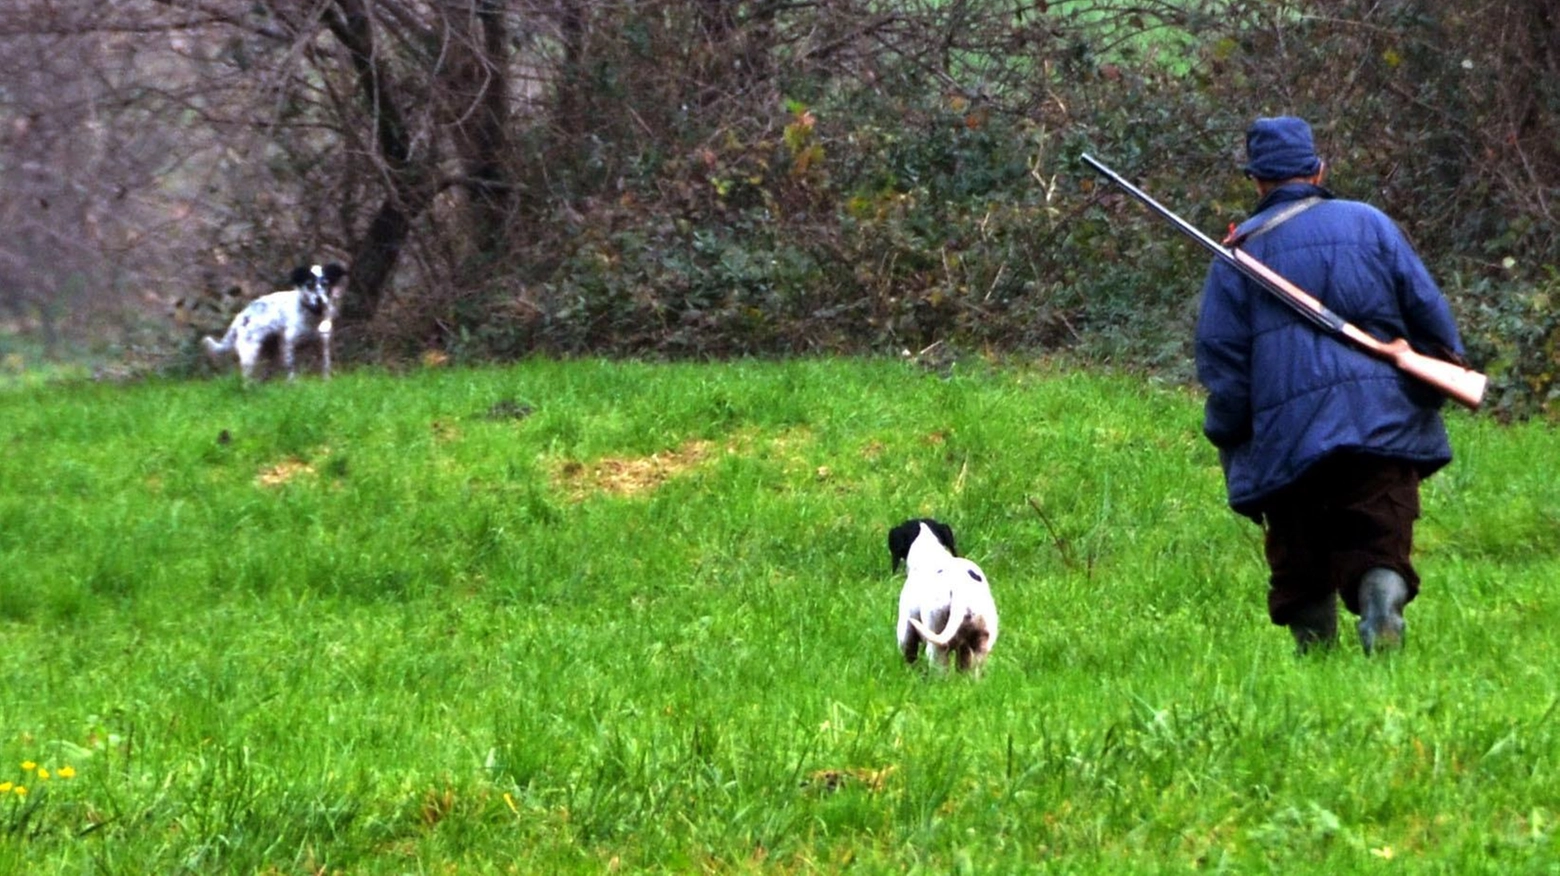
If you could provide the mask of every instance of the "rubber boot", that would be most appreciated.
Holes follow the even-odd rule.
[[[1303,655],[1315,649],[1328,650],[1337,644],[1337,598],[1330,594],[1326,599],[1304,605],[1293,616],[1287,625],[1295,641],[1297,655]]]
[[[1402,576],[1394,570],[1374,567],[1362,576],[1359,590],[1361,617],[1357,626],[1363,650],[1367,654],[1401,649],[1404,641],[1406,624],[1402,612],[1408,597],[1408,587]]]

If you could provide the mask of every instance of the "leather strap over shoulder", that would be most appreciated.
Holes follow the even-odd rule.
[[[1232,229],[1229,235],[1222,242],[1225,246],[1237,247],[1249,240],[1268,232],[1324,200],[1322,197],[1314,195],[1291,203],[1279,210],[1252,229],[1242,233]]]

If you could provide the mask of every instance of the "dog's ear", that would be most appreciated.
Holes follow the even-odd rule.
[[[329,263],[323,267],[323,274],[328,286],[333,287],[349,272],[341,265],[337,263]]]
[[[891,571],[897,572],[907,557],[911,545],[919,533],[919,521],[911,520],[900,524],[889,531],[887,538],[888,548],[891,558]]]
[[[950,526],[937,520],[929,519],[925,521],[934,534],[953,556],[959,556],[956,547],[954,533]]]
[[[312,266],[300,266],[293,271],[290,277],[292,288],[300,288],[311,281],[314,276]]]

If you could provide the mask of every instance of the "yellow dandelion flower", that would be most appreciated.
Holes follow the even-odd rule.
[[[14,794],[20,797],[26,797],[28,793],[27,787],[19,785],[12,790]]]
[[[68,765],[64,765],[57,770],[57,774],[60,778],[67,779],[75,778],[76,772],[72,766]]]
[[[48,770],[44,768],[39,768],[37,771],[37,777],[41,780],[46,781],[50,778],[50,774]]]
[[[21,765],[22,770],[29,772],[33,771],[37,766],[35,762],[29,760],[23,762]]]
[[[0,782],[0,795],[6,794],[10,793],[13,787],[13,783],[8,781],[4,782]]]

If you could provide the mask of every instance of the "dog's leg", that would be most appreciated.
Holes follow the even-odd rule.
[[[902,654],[907,664],[914,664],[919,657],[921,649],[921,639],[906,617],[901,619],[898,629],[898,643]]]
[[[319,333],[322,355],[322,377],[328,380],[331,375],[331,355],[332,319],[326,318],[319,327]]]
[[[952,605],[934,607],[924,621],[919,618],[912,617],[909,622],[925,643],[933,664],[940,667],[945,667],[949,664],[950,644],[957,633],[963,616],[963,612]],[[934,632],[930,625],[941,625],[942,633]]]
[[[255,367],[260,357],[262,348],[261,344],[248,340],[242,340],[235,344],[238,356],[242,378],[247,383],[253,380]]]
[[[280,344],[283,361],[288,377],[288,381],[296,379],[296,351],[297,337],[289,334],[283,337]]]

